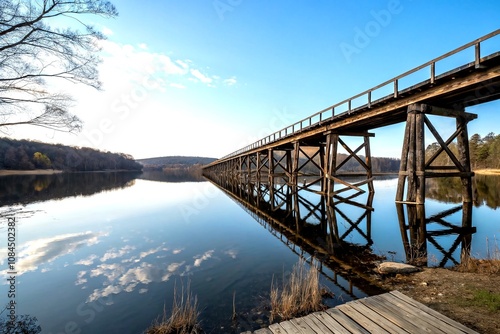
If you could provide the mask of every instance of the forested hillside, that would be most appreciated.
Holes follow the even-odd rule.
[[[200,157],[182,156],[167,156],[165,157],[159,157],[143,159],[137,159],[136,161],[142,164],[145,168],[150,169],[162,169],[166,167],[175,167],[199,165],[205,165],[216,160],[215,158]]]
[[[53,169],[67,171],[93,171],[116,170],[141,170],[142,166],[133,159],[130,155],[119,153],[104,152],[89,148],[81,148],[49,144],[34,141],[22,140],[15,140],[4,138],[0,138],[0,169],[19,170],[48,169]]]

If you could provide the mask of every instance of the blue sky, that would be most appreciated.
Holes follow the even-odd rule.
[[[130,153],[136,158],[172,155],[186,155],[220,157],[333,104],[365,90],[490,32],[500,28],[500,1],[438,1],[404,0],[346,1],[311,0],[284,1],[242,0],[172,0],[114,1],[120,14],[116,19],[85,17],[108,36],[103,46],[100,70],[104,90],[100,92],[81,86],[59,86],[74,95],[76,100],[72,112],[84,120],[84,130],[76,135],[54,132],[28,127],[10,128],[10,136],[78,146],[88,146],[107,151]],[[373,156],[400,157],[404,124],[374,130],[375,136],[371,141]],[[483,136],[490,132],[498,133],[500,103],[496,102],[469,109],[480,116],[469,125],[469,134],[478,133]],[[500,50],[500,37],[482,49],[483,54]],[[473,51],[468,55],[460,55],[450,66],[473,60]]]

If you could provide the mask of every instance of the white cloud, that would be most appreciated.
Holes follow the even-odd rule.
[[[238,253],[237,250],[231,249],[232,250],[228,250],[223,253],[234,259],[236,259]]]
[[[85,278],[84,277],[86,273],[86,271],[79,271],[77,275],[77,280],[75,281],[75,285],[81,285],[87,282],[87,279]]]
[[[230,77],[232,78],[226,79],[224,80],[223,83],[228,86],[232,86],[236,84],[237,82],[236,78],[234,77]]]
[[[177,83],[170,83],[170,85],[168,86],[175,88],[181,89],[185,89],[186,87],[185,85]]]
[[[156,58],[160,63],[163,70],[166,74],[178,75],[182,75],[187,73],[187,71],[185,68],[178,66],[176,62],[174,61],[169,57],[165,55],[159,54],[152,54],[152,56]]]
[[[185,262],[177,263],[170,263],[167,267],[155,265],[147,262],[143,262],[139,265],[130,267],[130,264],[126,265],[117,263],[113,264],[102,263],[90,271],[90,277],[104,276],[107,280],[102,284],[106,287],[99,289],[94,289],[87,299],[88,302],[94,301],[102,297],[105,297],[111,294],[117,294],[123,291],[127,292],[131,292],[140,284],[148,284],[154,282],[161,282],[166,281],[182,267]],[[74,284],[82,284],[88,281],[84,278],[85,272],[80,272],[77,277],[77,282]],[[142,252],[142,255],[154,253],[153,252]],[[166,250],[163,248],[158,246],[158,249]],[[145,288],[141,288],[143,291]]]
[[[93,254],[91,255],[85,259],[80,260],[76,262],[75,261],[75,265],[82,265],[89,266],[93,264],[95,259],[99,258],[98,257],[97,255]]]
[[[203,83],[208,84],[212,83],[213,81],[212,79],[205,75],[200,72],[199,70],[195,69],[191,69],[190,72],[194,77]]]
[[[214,250],[210,250],[201,255],[199,255],[194,257],[195,260],[194,265],[195,267],[199,267],[203,262],[212,257]]]
[[[124,273],[126,269],[125,267],[121,265],[116,263],[112,264],[108,264],[104,263],[99,265],[94,269],[93,268],[90,272],[90,277],[94,277],[103,276],[107,278],[108,282],[112,282],[118,279]]]
[[[113,35],[114,33],[111,29],[107,27],[103,27],[102,29],[102,33],[106,36],[108,36],[108,37]]]
[[[167,271],[171,273],[172,273],[176,271],[183,265],[184,265],[185,261],[184,261],[180,263],[173,263],[169,265],[168,264]]]
[[[110,259],[114,259],[120,257],[129,253],[130,251],[135,250],[135,247],[134,246],[126,245],[119,250],[117,251],[113,248],[108,251],[101,257],[100,261],[103,262],[104,262]]]
[[[21,246],[16,267],[18,275],[35,270],[42,264],[49,263],[62,256],[76,252],[79,249],[85,246],[89,246],[97,243],[100,236],[105,235],[102,233],[93,233],[89,231],[87,232],[77,233],[58,235],[53,237],[34,240],[27,243]]]
[[[191,62],[189,61],[176,60],[175,62],[179,65],[184,69],[188,69],[189,67],[188,62]]]
[[[168,251],[168,249],[163,247],[163,245],[160,246],[156,248],[145,251],[140,253],[139,255],[139,259],[141,259],[152,254],[154,254],[158,252],[163,250],[164,251]]]

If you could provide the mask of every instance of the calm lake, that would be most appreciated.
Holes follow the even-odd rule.
[[[394,201],[397,182],[396,177],[378,177],[374,182],[375,194],[365,194],[356,199],[359,203],[371,203],[372,211],[348,202],[338,206],[336,221],[338,230],[337,241],[333,242],[330,228],[323,227],[321,201],[312,194],[301,194],[300,216],[309,224],[303,224],[299,235],[280,223],[288,219],[283,210],[277,210],[277,217],[263,217],[264,209],[254,210],[249,204],[209,182],[171,179],[152,174],[108,173],[74,174],[0,177],[0,299],[2,307],[13,299],[16,303],[16,315],[25,314],[36,318],[44,333],[141,333],[159,316],[172,305],[174,286],[179,290],[188,286],[198,299],[203,330],[209,333],[234,333],[259,328],[267,323],[269,292],[273,278],[279,280],[288,275],[301,256],[310,261],[312,257],[322,260],[320,282],[333,293],[334,297],[327,300],[329,307],[378,292],[364,279],[370,271],[349,272],[332,258],[343,259],[336,247],[340,241],[361,254],[353,260],[362,266],[365,258],[385,257],[390,260],[403,262],[407,260],[402,234]],[[429,184],[425,208],[427,216],[438,216],[427,227],[428,266],[451,266],[460,261],[462,224],[461,205],[455,182]],[[500,177],[476,175],[475,180],[475,201],[472,212],[472,227],[471,257],[486,258],[498,249],[497,237],[500,233]],[[15,298],[9,298],[8,235],[8,222],[15,220]],[[238,319],[232,322],[233,296]]]

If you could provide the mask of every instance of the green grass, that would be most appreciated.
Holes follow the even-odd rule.
[[[500,310],[500,294],[490,292],[486,290],[482,289],[481,289],[474,292],[473,301],[474,305],[486,307],[492,312],[496,312]]]

